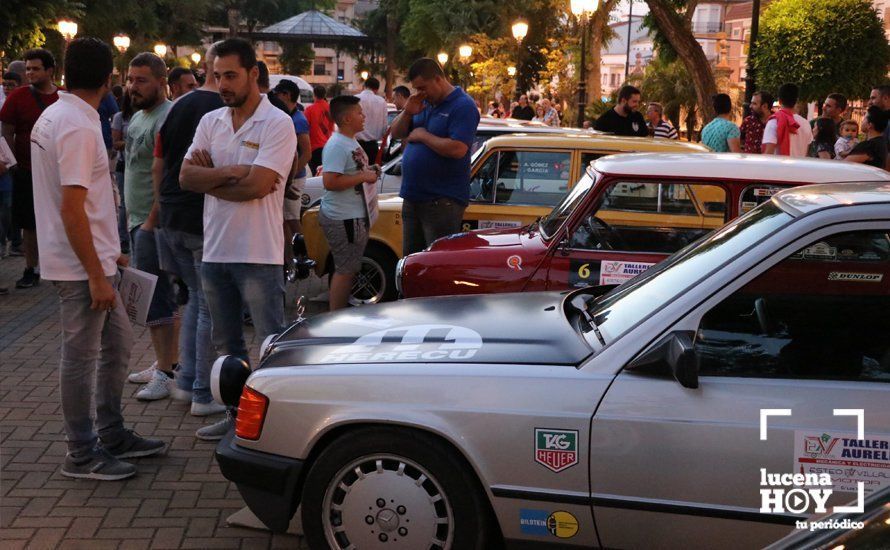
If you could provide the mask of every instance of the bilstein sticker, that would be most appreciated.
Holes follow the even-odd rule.
[[[579,532],[579,524],[577,518],[569,512],[563,511],[557,511],[550,513],[544,510],[530,509],[520,509],[520,529],[523,534],[543,537],[553,536],[564,539],[573,537]]]
[[[381,362],[457,360],[469,360],[482,348],[483,340],[479,333],[469,328],[442,324],[428,324],[394,327],[369,333],[359,338],[351,344],[342,347],[324,357],[321,363],[356,362]]]
[[[883,274],[879,273],[860,273],[838,272],[830,272],[828,276],[828,281],[845,282],[873,282],[877,283],[881,282],[883,278]]]
[[[578,463],[578,430],[540,429],[535,428],[535,461],[553,471],[558,473]]]

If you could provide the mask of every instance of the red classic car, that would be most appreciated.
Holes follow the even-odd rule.
[[[402,297],[550,290],[585,286],[623,283],[707,233],[764,202],[782,188],[804,184],[879,181],[890,181],[890,172],[853,163],[757,155],[713,154],[629,154],[604,157],[593,161],[582,178],[550,214],[523,228],[472,231],[438,239],[425,251],[405,257],[398,264],[396,278]]]

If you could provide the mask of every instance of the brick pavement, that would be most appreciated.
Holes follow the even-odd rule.
[[[50,282],[44,282],[35,289],[14,290],[14,281],[22,275],[23,258],[0,259],[0,286],[10,286],[10,295],[0,296],[0,546],[5,550],[23,548],[156,549],[179,548],[295,548],[304,546],[298,537],[226,526],[226,518],[245,505],[234,485],[223,478],[212,455],[214,444],[197,440],[192,434],[207,421],[188,415],[187,405],[166,400],[144,403],[132,398],[138,386],[127,383],[122,407],[127,424],[141,434],[171,442],[167,456],[132,460],[139,467],[137,477],[120,482],[101,482],[69,479],[58,473],[65,454],[58,389],[59,329],[57,298]],[[136,337],[130,371],[145,369],[153,360],[148,331],[135,326]],[[316,278],[289,287],[289,298],[300,292],[311,296],[323,290],[323,283]],[[309,303],[310,313],[326,307],[324,303]]]

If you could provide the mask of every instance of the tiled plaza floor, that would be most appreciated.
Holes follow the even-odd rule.
[[[23,258],[0,259],[0,286],[10,287],[10,295],[0,296],[0,549],[43,548],[126,549],[153,548],[302,548],[302,543],[297,537],[226,526],[226,518],[245,505],[234,485],[223,478],[212,455],[215,444],[196,440],[194,430],[219,418],[206,420],[190,416],[186,404],[164,400],[147,403],[132,398],[139,386],[126,384],[123,409],[126,422],[141,435],[165,440],[171,443],[167,456],[133,460],[139,469],[136,478],[115,483],[64,478],[59,471],[65,452],[58,387],[59,329],[57,295],[48,281],[31,290],[12,289],[24,266]],[[136,338],[129,370],[142,370],[154,360],[147,329],[135,327]],[[324,284],[315,278],[297,285],[289,285],[289,305],[297,293],[319,294]],[[327,307],[322,303],[310,303],[310,312]],[[289,319],[295,314],[290,306]]]

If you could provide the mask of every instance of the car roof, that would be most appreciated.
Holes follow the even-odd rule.
[[[675,140],[618,136],[575,129],[561,129],[565,131],[555,134],[541,134],[523,131],[518,133],[493,137],[485,143],[485,147],[489,149],[495,147],[550,148],[594,149],[598,148],[636,151],[669,151],[693,153],[709,152],[711,150],[704,145]],[[557,127],[549,130],[559,130]]]
[[[782,181],[804,183],[830,183],[876,181],[890,181],[890,172],[871,166],[832,160],[794,158],[772,155],[753,155],[722,153],[703,155],[669,154],[652,154],[642,153],[604,157],[595,161],[594,168],[603,174],[636,176],[720,178],[760,181]]]
[[[844,205],[886,204],[890,206],[890,183],[884,182],[867,182],[863,183],[840,183],[808,185],[782,190],[771,198],[785,211],[797,216],[824,209]]]

